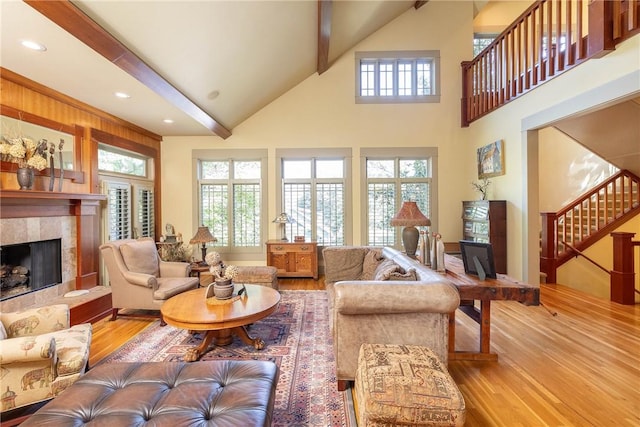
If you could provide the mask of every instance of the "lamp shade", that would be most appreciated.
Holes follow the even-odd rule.
[[[289,223],[293,223],[295,221],[286,213],[284,212],[279,215],[273,220],[273,223],[285,224]]]
[[[209,231],[208,227],[204,226],[199,226],[197,231],[193,238],[192,237],[189,243],[192,244],[201,243],[216,242],[217,240]]]
[[[430,226],[431,222],[419,209],[415,201],[404,201],[400,209],[390,221],[390,225],[395,226]]]

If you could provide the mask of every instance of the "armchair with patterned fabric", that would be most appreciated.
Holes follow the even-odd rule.
[[[127,239],[111,241],[100,246],[101,253],[107,269],[108,277],[112,292],[112,320],[115,320],[120,309],[155,310],[160,310],[162,303],[171,297],[185,291],[197,288],[199,284],[199,277],[190,277],[190,264],[185,262],[170,262],[160,259],[154,240],[150,236],[137,239]]]
[[[70,309],[65,303],[13,312],[0,313],[0,377],[2,381],[2,390],[0,390],[2,417],[8,411],[55,397],[77,380],[87,370],[92,334],[92,325],[88,323],[70,326]]]

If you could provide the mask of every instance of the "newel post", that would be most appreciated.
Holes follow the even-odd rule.
[[[470,100],[471,94],[473,91],[473,84],[471,76],[470,67],[471,69],[473,61],[464,61],[461,63],[462,79],[462,86],[461,109],[461,127],[468,127],[470,123],[470,108],[471,104]]]
[[[596,58],[601,57],[615,50],[614,33],[614,21],[613,10],[614,2],[609,0],[591,0],[588,5],[588,35],[587,58]]]
[[[540,271],[547,275],[546,279],[547,283],[556,283],[557,247],[556,231],[555,220],[556,216],[555,212],[542,212],[541,231],[541,243],[540,266]]]
[[[640,242],[633,242],[632,239],[636,233],[624,232],[614,232],[610,234],[613,238],[613,268],[611,272],[611,294],[610,299],[614,302],[631,305],[635,303],[634,245],[640,244]]]

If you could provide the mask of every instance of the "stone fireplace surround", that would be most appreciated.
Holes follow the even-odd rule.
[[[101,201],[106,200],[106,196],[100,194],[82,193],[68,193],[36,191],[0,190],[0,245],[57,238],[61,238],[62,260],[62,283],[57,285],[0,302],[0,311],[15,311],[30,307],[60,303],[68,304],[71,311],[71,324],[94,322],[109,315],[111,308],[111,292],[109,287],[100,286],[98,275],[99,263],[99,211]],[[89,294],[72,298],[63,297],[68,291],[81,290],[89,290]]]
[[[42,305],[75,289],[75,281],[77,268],[76,231],[76,217],[67,216],[65,217],[12,218],[0,219],[0,244],[5,245],[60,238],[62,250],[62,283],[54,286],[15,297],[1,302],[0,307],[1,311],[11,312],[35,305]]]

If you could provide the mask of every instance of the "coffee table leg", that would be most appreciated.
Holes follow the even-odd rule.
[[[240,337],[243,342],[248,345],[253,345],[256,350],[260,350],[264,348],[265,344],[264,340],[258,337],[252,338],[248,333],[245,326],[233,328],[233,332],[239,337]]]
[[[187,350],[183,358],[185,362],[190,362],[197,361],[201,355],[205,353],[215,335],[215,331],[207,331],[205,336],[203,340],[199,346],[190,348]]]

